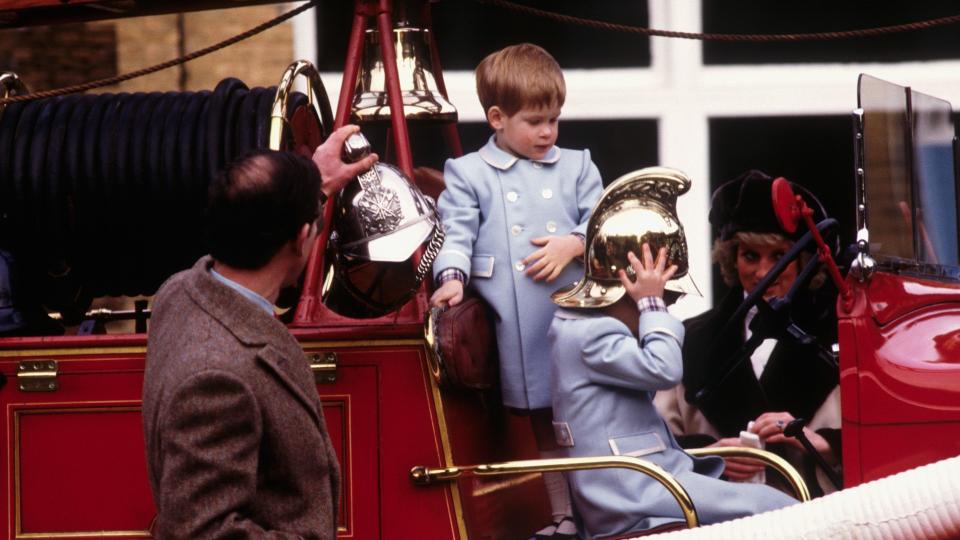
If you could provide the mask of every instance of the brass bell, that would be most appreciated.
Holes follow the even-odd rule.
[[[446,122],[456,122],[458,117],[457,110],[439,91],[433,71],[430,53],[430,30],[411,27],[401,21],[394,30],[397,69],[402,98],[404,116],[410,120]],[[391,113],[387,97],[386,77],[378,30],[367,29],[362,68],[358,75],[351,115],[353,121],[358,123],[389,120]]]

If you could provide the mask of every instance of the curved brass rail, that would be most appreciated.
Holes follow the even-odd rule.
[[[273,150],[283,150],[283,138],[287,121],[285,114],[290,95],[294,91],[293,82],[299,76],[305,77],[307,86],[307,96],[310,104],[317,110],[321,125],[322,139],[325,140],[332,130],[334,121],[328,96],[316,67],[307,60],[298,60],[290,65],[284,72],[277,89],[272,108],[269,138],[269,148]]]
[[[624,468],[643,473],[651,477],[665,487],[679,504],[688,527],[697,527],[699,523],[694,504],[688,493],[673,476],[652,462],[631,456],[604,456],[576,458],[528,460],[478,465],[431,468],[420,466],[413,467],[410,472],[411,480],[418,485],[426,485],[440,481],[451,481],[464,476],[499,476],[526,473],[581,470],[611,468]]]
[[[763,462],[775,470],[788,481],[799,501],[806,502],[810,500],[810,492],[802,476],[791,464],[779,456],[766,450],[744,447],[706,447],[685,450],[688,454],[699,457],[711,456],[752,458]]]
[[[27,87],[16,73],[12,72],[0,72],[0,91],[2,91],[2,95],[0,98],[6,98],[15,95],[20,95],[30,93]],[[0,105],[0,113],[1,115],[6,105]]]

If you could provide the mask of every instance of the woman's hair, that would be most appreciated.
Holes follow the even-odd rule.
[[[711,255],[713,261],[719,265],[722,278],[725,284],[731,287],[740,286],[738,272],[736,267],[737,251],[741,243],[774,247],[785,241],[792,242],[784,236],[777,233],[762,233],[741,231],[735,233],[727,240],[715,239]],[[815,290],[822,286],[826,278],[826,269],[822,266],[811,279],[808,285],[808,290]],[[815,254],[808,251],[802,251],[799,258],[799,269],[803,268]]]
[[[506,115],[511,116],[526,107],[542,108],[553,106],[562,106],[565,100],[565,84],[562,72],[557,62],[549,53],[539,46],[527,43],[507,47],[490,54],[482,60],[476,69],[476,82],[478,96],[485,113],[493,106],[498,106]]]

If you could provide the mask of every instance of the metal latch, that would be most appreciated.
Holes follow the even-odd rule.
[[[336,353],[332,352],[310,353],[310,367],[314,374],[316,383],[324,383],[328,384],[335,383],[337,379],[337,369],[338,361]]]
[[[19,362],[17,375],[18,385],[19,389],[24,392],[52,392],[58,390],[59,386],[58,378],[58,364],[56,360],[24,360]]]

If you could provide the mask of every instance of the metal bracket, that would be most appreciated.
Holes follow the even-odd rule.
[[[17,379],[19,389],[24,392],[52,392],[59,389],[58,374],[58,364],[56,360],[23,360],[18,363]]]
[[[337,378],[337,372],[338,360],[336,352],[328,351],[329,352],[314,353],[310,354],[310,367],[314,374],[315,380],[318,383],[331,384],[336,382]]]

